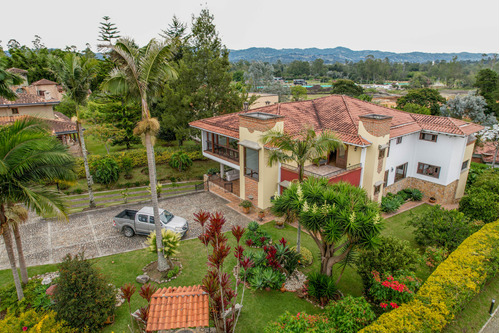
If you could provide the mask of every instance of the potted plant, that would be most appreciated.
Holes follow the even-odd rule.
[[[265,216],[265,211],[262,209],[260,209],[258,213],[258,217],[261,222]]]
[[[285,228],[284,227],[284,221],[282,219],[279,219],[275,220],[275,227],[279,229]]]
[[[430,203],[435,203],[437,201],[435,197],[430,197],[429,200]]]
[[[251,201],[247,200],[244,200],[238,205],[242,207],[242,211],[246,214],[248,214],[250,211],[250,209],[253,205]]]

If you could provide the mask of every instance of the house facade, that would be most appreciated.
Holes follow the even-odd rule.
[[[271,197],[285,188],[298,177],[296,165],[278,164],[268,165],[268,153],[273,147],[264,146],[259,139],[269,129],[284,131],[292,135],[298,135],[305,126],[312,126],[316,131],[333,130],[344,144],[344,149],[327,153],[315,164],[309,163],[305,168],[305,176],[325,177],[331,182],[346,181],[363,188],[372,200],[380,201],[383,195],[409,187],[419,188],[426,197],[435,197],[439,203],[454,203],[463,195],[475,140],[474,134],[483,126],[451,118],[413,114],[380,106],[343,95],[333,95],[313,100],[270,105],[255,109],[195,121],[189,125],[200,130],[204,156],[220,163],[220,185],[242,199],[251,200],[256,207],[265,208],[270,206]]]

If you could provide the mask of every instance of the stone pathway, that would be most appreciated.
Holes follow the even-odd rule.
[[[482,328],[479,333],[498,333],[499,331],[499,315],[498,306],[492,316]]]
[[[134,237],[127,238],[112,226],[113,217],[125,209],[139,209],[151,203],[141,203],[116,206],[69,215],[69,221],[44,220],[31,213],[27,223],[20,226],[25,257],[28,266],[32,266],[60,262],[68,252],[74,254],[84,250],[87,258],[105,256],[145,248],[146,236],[135,235]],[[199,236],[201,232],[201,227],[193,221],[193,214],[203,209],[213,212],[220,211],[225,215],[227,221],[223,231],[229,231],[233,225],[239,225],[246,226],[250,221],[247,217],[234,211],[227,206],[227,201],[211,193],[205,192],[197,193],[159,200],[160,207],[166,209],[176,215],[186,218],[189,223],[189,230],[183,239],[191,239]],[[0,269],[10,268],[3,240],[0,236]]]

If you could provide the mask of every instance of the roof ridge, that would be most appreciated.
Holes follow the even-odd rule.
[[[340,95],[345,106],[347,111],[348,115],[352,122],[355,127],[358,128],[356,125],[356,124],[351,114],[350,108],[349,107],[346,102],[344,98],[344,95]],[[356,134],[358,134],[357,132]]]
[[[316,105],[315,100],[312,100],[312,104],[313,108],[314,111],[318,122],[321,128],[323,127],[323,125],[318,113],[318,111]]]

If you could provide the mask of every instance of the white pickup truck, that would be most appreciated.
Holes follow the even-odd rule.
[[[155,228],[153,209],[153,207],[143,207],[140,211],[126,209],[113,218],[113,226],[123,233],[126,237],[131,237],[137,234],[149,235]],[[187,220],[181,217],[176,216],[165,210],[160,208],[159,211],[162,228],[179,233],[182,238],[189,229],[189,227]]]

